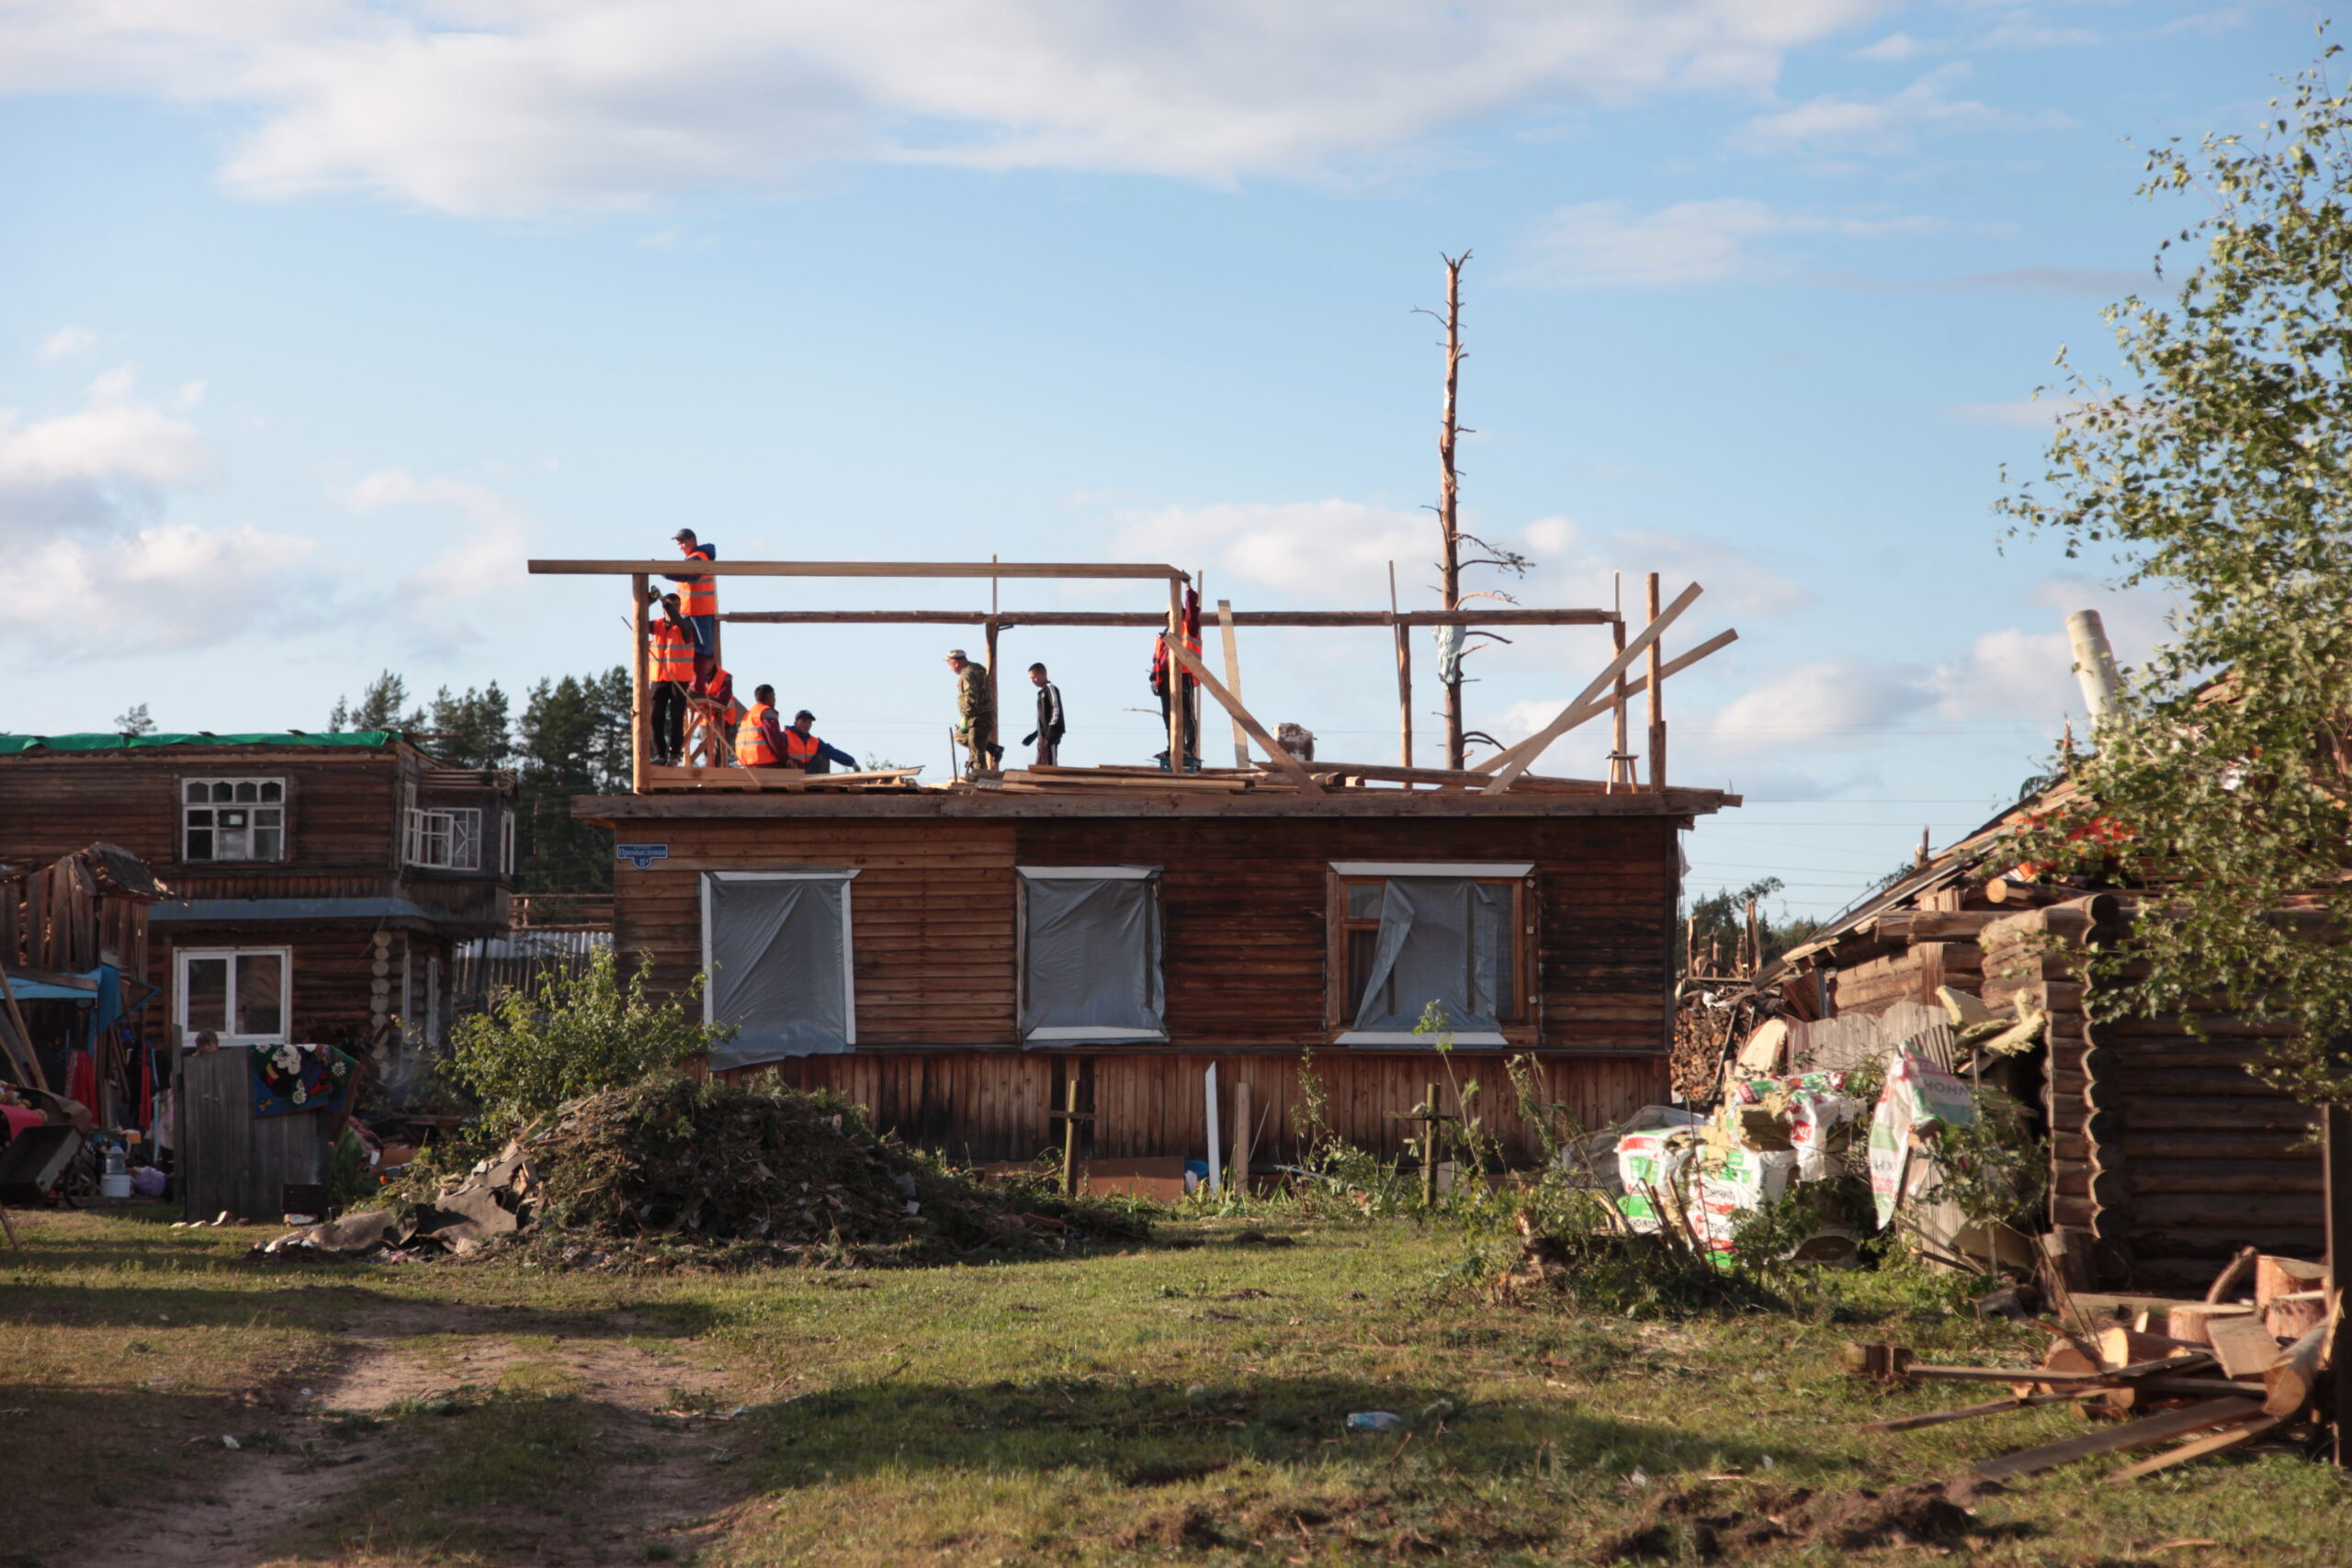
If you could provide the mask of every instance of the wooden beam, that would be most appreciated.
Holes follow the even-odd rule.
[[[825,610],[821,611],[732,611],[720,613],[721,622],[779,625],[926,625],[986,626],[992,620],[1004,626],[1157,629],[1164,625],[1164,615],[1154,612],[1001,611]],[[1618,618],[1611,610],[1500,608],[1392,613],[1377,611],[1235,611],[1232,622],[1238,627],[1330,628],[1445,626],[1601,626],[1615,624]]]
[[[1976,1464],[1971,1472],[1979,1479],[2002,1480],[2035,1473],[2100,1454],[2143,1447],[2211,1427],[2262,1416],[2261,1404],[2252,1399],[2220,1398],[2095,1431]]]
[[[1671,677],[1737,640],[1737,630],[1730,628],[1685,653],[1665,662],[1659,672],[1661,677]],[[1535,738],[1531,738],[1471,765],[1469,771],[1489,775],[1526,751]],[[1597,701],[1587,705],[1560,733],[1566,733],[1609,709],[1610,702]],[[1640,694],[1648,688],[1648,676],[1634,679],[1627,686],[1628,696]]]
[[[1184,670],[1193,675],[1213,698],[1224,705],[1273,762],[1296,783],[1302,794],[1318,795],[1325,793],[1302,762],[1284,750],[1241,705],[1237,697],[1214,678],[1183,646],[1181,637],[1170,643],[1170,653]]]
[[[1666,781],[1667,732],[1662,707],[1662,647],[1654,641],[1647,653],[1648,677],[1646,681],[1649,740],[1649,778],[1652,790],[1664,789]],[[1647,617],[1655,621],[1660,611],[1660,578],[1657,572],[1649,572],[1645,581],[1645,609]]]
[[[526,567],[534,575],[675,575],[683,570],[692,575],[928,579],[999,577],[1033,579],[1188,581],[1187,574],[1168,565],[1093,563],[903,562],[870,561],[721,561],[571,559],[530,559]]]
[[[874,771],[811,774],[801,769],[775,767],[707,766],[691,764],[673,766],[650,765],[646,770],[646,783],[639,788],[663,792],[699,789],[804,791],[835,785],[906,782],[923,771],[921,765]]]
[[[1691,582],[1661,615],[1650,620],[1609,665],[1550,726],[1525,743],[1521,755],[1504,766],[1486,787],[1489,794],[1505,791],[1558,736],[1573,727],[1577,709],[1608,691],[1634,659],[1647,649],[1703,592],[1699,583]]]
[[[2251,1442],[2283,1423],[2282,1417],[2265,1416],[2227,1427],[2130,1466],[2106,1478],[2109,1483],[2127,1483],[2152,1473]]]
[[[1523,771],[1555,739],[1609,708],[1609,701],[1600,701],[1600,690],[1612,676],[1606,669],[1591,686],[1585,686],[1585,694],[1539,732],[1473,765],[1481,774],[1516,766]],[[1706,656],[1738,641],[1738,631],[1715,634],[1679,659],[1670,659],[1658,668],[1658,681],[1690,668]],[[1640,639],[1617,656],[1628,664],[1647,647]],[[1625,686],[1625,697],[1649,689],[1649,677],[1644,676]],[[1677,616],[1691,596],[1686,589],[1665,618]],[[1642,631],[1642,637],[1655,637],[1661,626]]]
[[[25,1053],[24,1061],[17,1062],[13,1046],[8,1054],[20,1075],[19,1081],[27,1086],[47,1091],[49,1088],[37,1049],[23,1018],[8,976],[6,960],[14,954],[0,953],[0,1001],[4,1001],[12,1033]]]
[[[1242,696],[1242,682],[1239,674],[1235,617],[1228,601],[1221,599],[1216,602],[1227,681],[1238,702]],[[1250,767],[1248,736],[1238,718],[1233,718],[1231,722],[1237,768]]]
[[[1184,742],[1185,720],[1188,707],[1179,659],[1183,641],[1183,608],[1182,585],[1174,578],[1169,581],[1169,607],[1162,633],[1163,644],[1170,658],[1164,671],[1168,723],[1168,770],[1171,775],[1182,775],[1187,762]]]
[[[1413,765],[1413,731],[1411,700],[1410,644],[1408,631],[1400,619],[1394,623],[1394,631],[1400,710],[1400,766],[1410,769]],[[1388,570],[1392,620],[1397,615],[1398,606],[1394,561],[1390,560]]]
[[[1311,797],[1295,789],[1229,792],[1143,791],[876,790],[664,791],[647,795],[572,796],[573,818],[593,822],[789,818],[897,820],[969,818],[1264,818],[1385,820],[1408,818],[1677,818],[1713,812],[1741,803],[1738,795],[1676,786],[1662,797],[1645,791],[1614,795],[1588,793],[1367,790],[1329,791]]]
[[[648,771],[650,766],[651,717],[648,680],[648,613],[649,574],[638,571],[631,576],[632,592],[631,717],[631,757],[632,790],[641,793],[645,790]]]
[[[1318,777],[1351,777],[1417,784],[1465,785],[1482,784],[1488,776],[1469,769],[1455,770],[1430,767],[1419,768],[1346,761],[1318,760],[1306,765]],[[1595,793],[1608,793],[1609,786],[1604,781],[1528,774],[1521,778],[1521,784],[1563,787]],[[1261,771],[1268,765],[1259,764]]]

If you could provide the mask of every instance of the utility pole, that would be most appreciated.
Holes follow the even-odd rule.
[[[1462,347],[1460,274],[1472,254],[1467,249],[1457,256],[1442,256],[1446,273],[1444,390],[1440,444],[1442,484],[1438,511],[1442,535],[1441,583],[1443,608],[1449,612],[1460,609],[1460,536],[1458,523],[1458,479],[1456,462],[1458,377]],[[1443,684],[1445,705],[1445,767],[1458,770],[1464,766],[1464,739],[1462,699],[1463,660],[1457,656]]]

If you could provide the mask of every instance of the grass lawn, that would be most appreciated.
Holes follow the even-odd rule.
[[[1704,1486],[1731,1506],[1803,1487],[1840,1492],[1948,1477],[1972,1460],[2083,1430],[2084,1417],[2062,1407],[1884,1436],[1857,1429],[1874,1416],[1964,1404],[1975,1390],[1879,1390],[1836,1370],[1840,1339],[1896,1338],[1938,1359],[2025,1358],[2041,1336],[1952,1314],[1918,1282],[1854,1275],[1800,1312],[1658,1323],[1492,1304],[1435,1287],[1461,1254],[1458,1238],[1402,1224],[1265,1224],[1284,1246],[1238,1242],[1236,1222],[1169,1224],[1157,1244],[1079,1260],[980,1269],[625,1280],[492,1264],[332,1268],[243,1262],[259,1231],[171,1231],[153,1210],[17,1216],[25,1249],[0,1255],[0,1455],[13,1501],[0,1563],[455,1562],[956,1563],[1589,1562],[1660,1496]],[[2330,1469],[2280,1454],[2211,1461],[2133,1484],[2100,1485],[2120,1458],[2071,1466],[1982,1499],[1968,1562],[2039,1564],[2335,1563],[2352,1559],[2352,1495]],[[1768,1547],[1741,1562],[1913,1561],[1917,1547],[1852,1551],[1819,1538]],[[1399,1412],[1404,1431],[1349,1433],[1349,1412]],[[1668,1560],[1696,1560],[1685,1532],[1652,1537]]]

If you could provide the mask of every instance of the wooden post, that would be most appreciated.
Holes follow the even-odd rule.
[[[648,680],[648,608],[649,573],[632,574],[632,635],[631,676],[632,793],[644,794],[647,790],[651,736],[651,717]]]
[[[1065,1196],[1076,1196],[1076,1172],[1080,1101],[1080,1084],[1077,1073],[1066,1070],[1066,1095],[1062,1177],[1062,1189]]]
[[[1168,695],[1169,751],[1167,767],[1171,774],[1182,774],[1185,769],[1184,737],[1185,705],[1183,674],[1174,652],[1183,647],[1183,612],[1182,578],[1171,575],[1169,580],[1169,620],[1165,635],[1170,656],[1165,664]]]
[[[2347,1331],[2339,1294],[2346,1260],[2352,1259],[2352,1108],[2330,1104],[2324,1112],[2324,1222],[2330,1314],[2326,1321],[2328,1344],[2324,1358],[2340,1382],[2346,1377],[2347,1355],[2352,1355],[2352,1331]],[[2352,1468],[2352,1413],[2346,1413],[2344,1393],[2337,1393],[2331,1415],[2334,1461],[2340,1468]]]
[[[1400,713],[1401,766],[1413,767],[1413,718],[1411,705],[1410,643],[1408,630],[1402,623],[1394,620],[1399,610],[1394,563],[1392,559],[1388,564],[1392,622],[1396,659]]]
[[[1227,684],[1237,699],[1240,700],[1242,689],[1238,670],[1238,645],[1232,611],[1228,601],[1219,600],[1217,604]],[[1238,718],[1230,715],[1237,768],[1247,769],[1250,765],[1248,736]]]
[[[0,953],[0,1000],[5,1000],[9,1022],[16,1039],[26,1055],[18,1069],[27,1074],[23,1080],[28,1086],[47,1091],[49,1088],[35,1043],[25,1022],[6,972],[6,964],[14,953]],[[11,1047],[9,1056],[15,1061],[15,1048]]]
[[[1607,773],[1609,793],[1615,793],[1621,783],[1631,788],[1635,783],[1632,775],[1632,759],[1628,750],[1628,684],[1624,670],[1621,667],[1614,682],[1611,720],[1611,747]],[[1612,603],[1619,614],[1611,627],[1613,655],[1623,655],[1627,641],[1623,615],[1622,573],[1612,573]]]
[[[1439,1086],[1434,1082],[1427,1083],[1424,1105],[1426,1117],[1423,1154],[1423,1184],[1425,1207],[1433,1209],[1438,1196],[1438,1172],[1441,1121]]]
[[[1252,1141],[1251,1090],[1248,1080],[1238,1077],[1233,1089],[1234,1124],[1231,1141],[1231,1157],[1227,1174],[1229,1180],[1244,1197],[1248,1196]]]
[[[1648,654],[1647,706],[1648,716],[1649,784],[1653,791],[1663,792],[1667,786],[1667,730],[1662,710],[1663,657],[1660,642],[1653,640]],[[1650,571],[1645,580],[1645,617],[1654,621],[1659,614],[1661,604],[1660,575]]]
[[[997,578],[990,577],[990,615],[983,629],[989,698],[990,717],[987,734],[980,738],[983,742],[982,755],[995,764],[999,736],[999,700],[1000,680],[998,642],[1000,630],[999,612],[999,583]],[[992,554],[991,563],[999,558]]]

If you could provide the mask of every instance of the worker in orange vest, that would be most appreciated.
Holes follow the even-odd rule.
[[[697,660],[695,678],[687,690],[689,715],[689,751],[695,751],[694,739],[698,731],[707,739],[699,750],[710,763],[723,763],[731,753],[731,743],[746,711],[735,695],[730,673],[711,660]]]
[[[677,586],[683,600],[683,611],[695,639],[696,656],[716,662],[719,653],[716,579],[708,575],[688,576],[667,574]],[[673,536],[683,557],[690,560],[715,561],[715,547],[700,542],[693,529],[682,528]]]
[[[754,701],[738,728],[734,742],[737,762],[745,768],[783,766],[786,749],[774,706],[775,694],[773,686],[763,683],[754,689]]]
[[[1150,689],[1159,699],[1162,719],[1161,732],[1164,736],[1172,703],[1182,703],[1184,757],[1180,762],[1170,760],[1164,750],[1157,756],[1171,771],[1196,771],[1199,767],[1197,679],[1178,666],[1168,651],[1165,629],[1156,637],[1150,669]],[[1182,644],[1197,662],[1202,649],[1198,591],[1188,589],[1183,610]]]
[[[849,754],[823,741],[813,734],[814,714],[805,709],[797,712],[792,725],[782,732],[785,766],[803,769],[812,773],[829,773],[836,761],[851,772],[858,771],[856,760]]]
[[[663,616],[649,628],[653,735],[656,763],[673,766],[684,759],[688,686],[696,677],[695,638],[681,615],[681,596],[673,592],[660,597]]]

